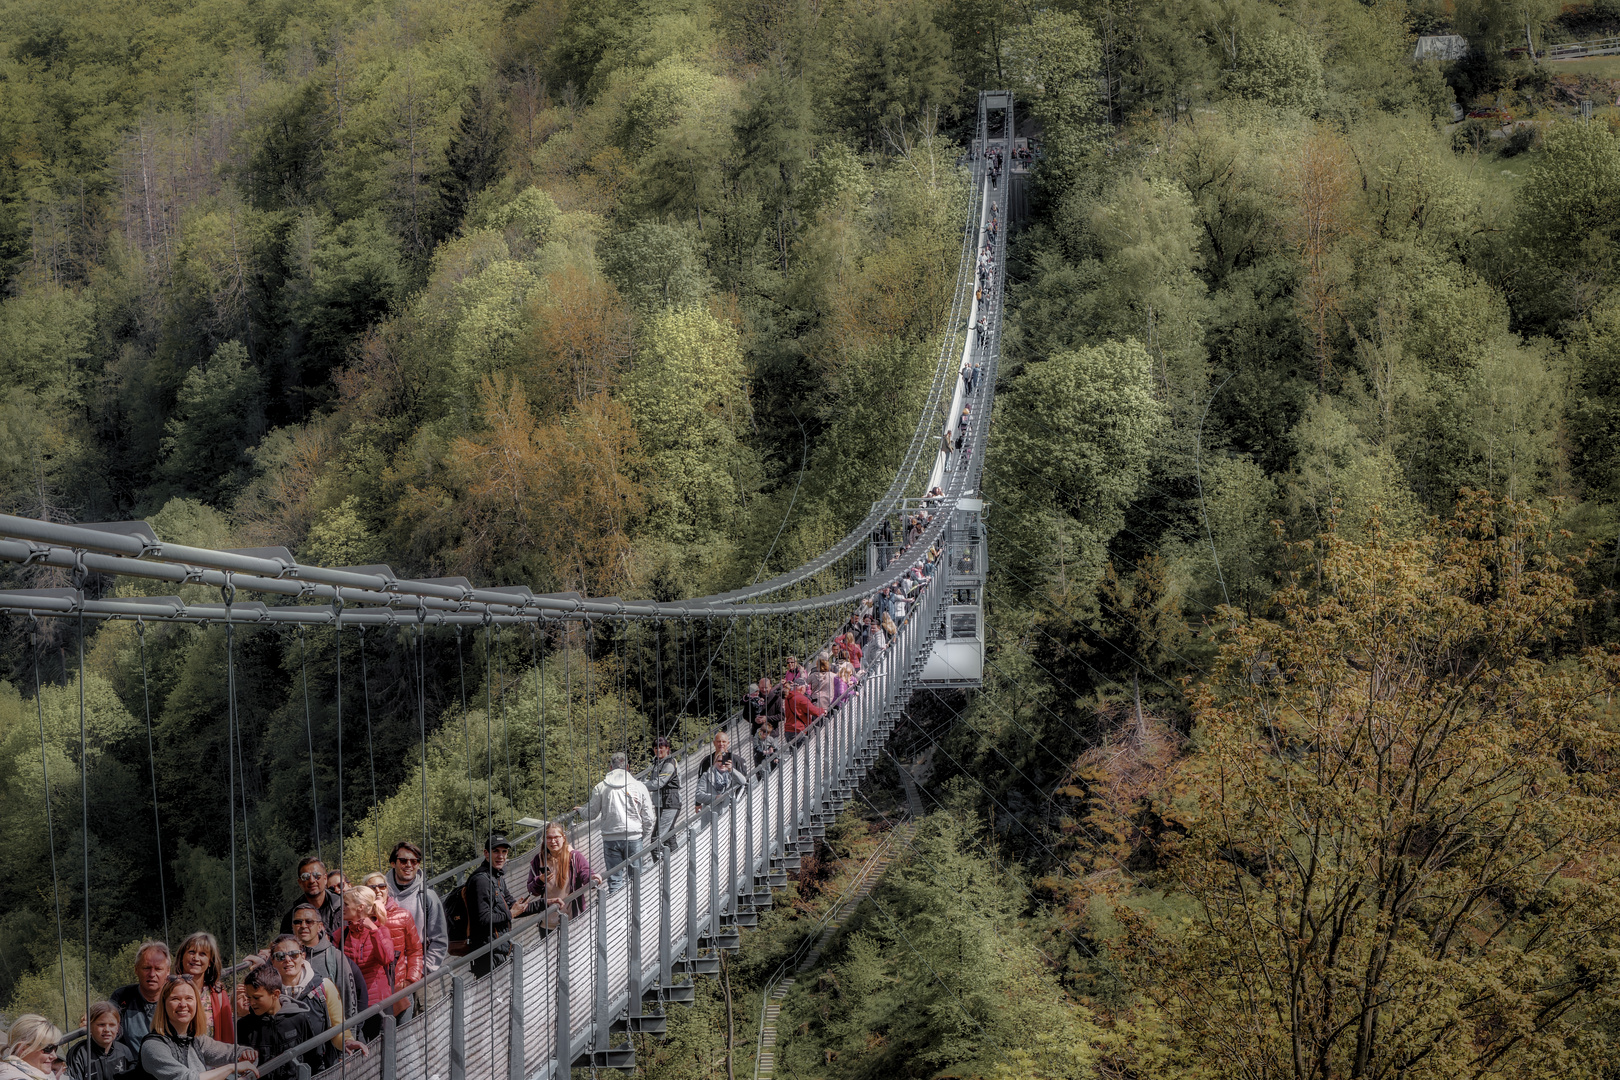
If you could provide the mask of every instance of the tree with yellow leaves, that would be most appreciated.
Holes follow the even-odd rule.
[[[1229,607],[1216,672],[1193,691],[1195,753],[1182,764],[1181,836],[1161,852],[1196,915],[1186,922],[1121,905],[1126,965],[1197,1057],[1226,1075],[1260,1078],[1608,1076],[1601,1027],[1620,983],[1615,844],[1620,837],[1620,740],[1608,700],[1620,678],[1620,656],[1611,649],[1579,649],[1566,639],[1585,606],[1571,579],[1581,560],[1559,555],[1545,516],[1525,505],[1469,493],[1451,516],[1408,540],[1391,540],[1373,523],[1364,542],[1331,531],[1294,549],[1303,565],[1276,595],[1278,619],[1247,617]]]

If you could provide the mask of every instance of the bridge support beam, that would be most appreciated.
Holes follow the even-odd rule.
[[[524,981],[524,961],[525,947],[520,940],[514,942],[510,961],[511,977],[509,1006],[508,1080],[525,1080],[526,1074],[525,1058],[524,1015],[525,992]]]
[[[556,932],[558,943],[558,972],[556,984],[556,1002],[554,1047],[555,1057],[555,1069],[552,1080],[571,1080],[572,1050],[569,960],[569,917],[565,909],[559,913],[558,926]]]
[[[466,1019],[466,984],[464,976],[456,975],[451,978],[451,1009],[449,1067],[449,1080],[466,1080],[466,1045],[465,1041]]]

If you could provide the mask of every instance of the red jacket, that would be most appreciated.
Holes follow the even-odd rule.
[[[814,719],[823,715],[824,710],[813,703],[800,686],[794,684],[788,694],[785,704],[786,720],[784,726],[785,734],[796,736],[802,733]]]
[[[424,963],[424,950],[420,933],[411,914],[390,895],[386,899],[387,914],[383,927],[389,934],[396,960],[395,969],[395,988],[402,988],[422,978]]]
[[[342,950],[359,968],[365,980],[369,1005],[376,1005],[395,992],[389,976],[389,969],[394,963],[394,950],[389,934],[378,927],[373,920],[368,918],[357,924],[344,923],[339,933]]]

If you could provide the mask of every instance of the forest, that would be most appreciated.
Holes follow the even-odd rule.
[[[1063,0],[1043,7],[1005,0],[0,0],[0,512],[60,522],[147,520],[163,540],[222,548],[285,546],[306,562],[626,598],[684,599],[802,563],[859,522],[898,468],[932,374],[957,272],[976,91],[1008,87],[1042,152],[1008,250],[1006,329],[985,483],[990,558],[984,689],[914,701],[896,753],[926,755],[925,816],[910,850],[783,1008],[778,1069],[798,1077],[1612,1077],[1620,1067],[1620,723],[1611,704],[1620,673],[1620,60],[1549,60],[1551,46],[1620,34],[1614,0]],[[65,1020],[61,998],[125,983],[135,942],[203,928],[257,942],[294,894],[297,857],[321,848],[370,870],[395,838],[426,828],[446,861],[472,856],[481,824],[574,805],[619,744],[702,731],[733,702],[684,694],[696,637],[374,633],[109,625],[2,618],[0,631],[0,1004]],[[900,805],[893,770],[879,774],[730,972],[735,1026],[712,983],[637,1060],[646,1077],[719,1077],[745,1068],[759,982]],[[1465,58],[1414,60],[1419,35],[1464,37]],[[7,565],[0,587],[64,586],[63,572]],[[222,728],[226,648],[236,668],[237,746]],[[239,904],[226,849],[246,848]]]

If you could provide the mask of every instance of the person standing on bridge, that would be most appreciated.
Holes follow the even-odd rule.
[[[412,841],[401,841],[395,845],[390,856],[390,868],[386,877],[388,894],[412,917],[422,942],[422,975],[431,976],[444,962],[448,954],[448,932],[443,903],[437,892],[427,886],[421,868],[421,850]]]
[[[656,825],[651,796],[645,785],[628,771],[628,756],[620,751],[610,757],[610,771],[593,790],[587,805],[582,808],[588,820],[595,820],[603,841],[604,862],[610,873],[608,887],[609,895],[623,887],[626,873],[622,864],[640,852],[644,839],[651,836]]]
[[[762,676],[745,697],[743,703],[743,713],[746,720],[755,728],[764,720],[771,687],[770,680],[767,676]]]
[[[474,952],[508,932],[514,920],[527,912],[531,900],[514,900],[504,878],[504,868],[510,856],[511,844],[502,833],[494,833],[485,846],[485,859],[469,876],[466,884],[469,918],[469,952]],[[487,975],[493,966],[504,964],[511,957],[511,944],[496,944],[490,951],[474,959],[470,966],[476,978]]]
[[[332,982],[339,992],[339,1001],[345,1014],[350,1016],[368,1007],[365,978],[358,967],[334,943],[328,935],[318,909],[309,904],[299,904],[291,914],[292,935],[301,945],[307,962],[315,973]]]
[[[160,993],[151,1033],[141,1041],[141,1062],[143,1071],[150,1080],[221,1080],[238,1075],[257,1077],[257,1071],[250,1065],[258,1056],[252,1048],[220,1042],[204,1035],[199,993],[190,976],[178,975],[167,978]]]
[[[68,1070],[67,1075],[72,1080],[111,1080],[138,1071],[138,1057],[118,1038],[120,1023],[118,1007],[109,1001],[100,1001],[89,1007],[87,1026],[89,1037],[75,1047],[67,1054]]]
[[[831,659],[825,652],[816,657],[813,671],[807,676],[806,690],[812,701],[825,712],[831,706],[834,695],[834,677]]]
[[[846,661],[840,664],[835,676],[834,686],[835,694],[833,702],[834,706],[840,705],[853,695],[858,685],[858,681],[855,667],[853,663]]]
[[[6,1036],[3,1056],[0,1056],[0,1080],[45,1080],[56,1075],[62,1060],[58,1052],[63,1033],[40,1014],[24,1013],[12,1022]]]
[[[372,918],[390,939],[395,951],[395,963],[393,987],[396,991],[420,981],[424,973],[424,950],[423,943],[415,922],[408,911],[393,898],[389,891],[387,877],[383,872],[375,872],[366,876],[363,884],[375,893],[375,903]],[[414,998],[405,998],[395,1004],[394,1011],[397,1019],[402,1022],[410,1017]]]
[[[363,886],[351,886],[344,895],[345,922],[339,943],[345,955],[357,965],[363,976],[369,1003],[376,1004],[391,996],[395,989],[396,955],[392,939],[388,931],[378,926],[374,918],[377,899],[374,890]],[[362,1024],[363,1037],[368,1041],[374,1041],[381,1032],[381,1016],[374,1016]]]
[[[254,968],[243,981],[241,993],[248,1007],[240,1021],[240,1044],[255,1050],[259,1062],[266,1062],[321,1034],[325,1027],[324,1016],[295,1000],[279,969],[275,965],[266,963]],[[320,1044],[298,1056],[311,1074],[328,1067],[330,1059],[326,1044]],[[268,1073],[259,1071],[260,1080],[297,1080],[299,1069],[297,1064],[289,1062]]]
[[[656,793],[657,805],[656,824],[651,838],[656,844],[669,836],[681,811],[680,774],[680,761],[672,754],[670,738],[659,735],[654,744],[655,760],[648,785],[650,795]],[[764,716],[765,702],[761,699],[755,716],[751,717],[756,726],[768,723]],[[762,679],[760,690],[768,692],[768,680]]]
[[[697,787],[696,804],[698,811],[716,802],[729,793],[742,790],[746,785],[746,778],[734,768],[733,754],[727,752],[717,758],[712,767],[702,774]],[[796,687],[791,693],[796,697],[802,697],[802,692]]]
[[[813,721],[823,715],[824,710],[814,703],[802,687],[796,685],[791,687],[786,700],[787,719],[784,725],[784,735],[797,740],[809,727]]]
[[[569,841],[567,828],[560,822],[552,822],[545,826],[542,843],[531,860],[526,886],[531,896],[542,899],[545,906],[544,924],[549,929],[556,928],[566,900],[568,917],[574,919],[582,915],[590,894],[582,890],[587,882],[600,887],[603,878],[594,872],[585,853],[573,847]]]
[[[138,1057],[142,1040],[153,1028],[158,1000],[171,970],[171,954],[166,943],[155,939],[143,942],[138,948],[134,966],[135,982],[119,988],[112,993],[110,1000],[119,1008],[121,1021],[120,1038]]]
[[[367,1051],[364,1044],[352,1038],[349,1030],[342,1027],[345,1016],[341,993],[332,980],[316,972],[307,959],[301,942],[294,935],[279,935],[270,947],[270,962],[282,976],[284,999],[296,1003],[314,1014],[322,1021],[320,1030],[332,1029],[337,1031],[329,1043],[334,1053],[356,1052],[365,1057]],[[238,984],[236,1004],[238,1015],[246,1015],[250,1006],[243,984]]]
[[[224,969],[217,940],[208,932],[198,931],[184,940],[178,950],[179,967],[182,972],[191,976],[201,998],[205,1034],[226,1043],[235,1042],[234,1016],[230,994],[225,988],[221,976]]]
[[[298,885],[304,896],[294,908],[306,903],[313,905],[320,915],[328,937],[334,937],[343,924],[342,903],[341,894],[333,892],[327,888],[328,872],[321,859],[315,856],[308,856],[299,862],[297,869]],[[293,933],[292,923],[293,911],[289,910],[282,920],[281,933]]]
[[[754,763],[756,768],[775,769],[780,763],[780,741],[772,724],[767,720],[756,732],[754,738]]]

